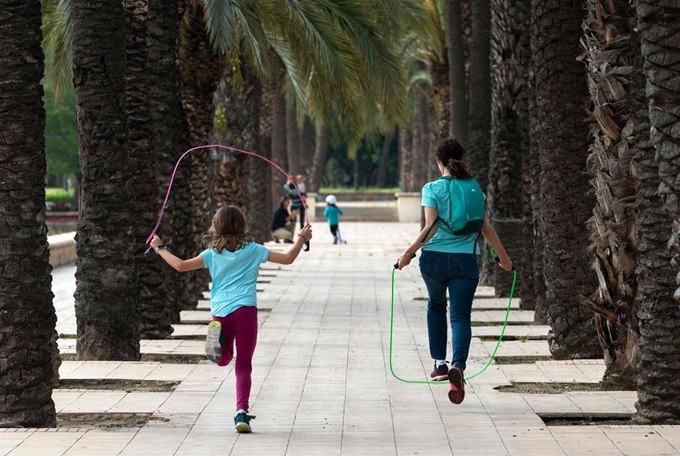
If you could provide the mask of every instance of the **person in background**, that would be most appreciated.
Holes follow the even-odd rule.
[[[276,239],[276,243],[283,239],[283,243],[292,243],[293,233],[295,226],[295,221],[298,215],[297,210],[289,213],[288,208],[290,201],[287,197],[283,197],[280,202],[278,207],[273,215],[271,228],[272,232],[272,236]]]
[[[290,208],[291,214],[295,213],[297,218],[297,214],[302,214],[300,219],[300,223],[301,229],[304,225],[305,220],[304,213],[304,206],[295,184],[296,178],[293,174],[289,174],[287,183],[283,185],[285,195],[290,201]],[[302,193],[302,189],[300,189],[300,193]]]
[[[307,194],[306,193],[306,189],[305,178],[301,173],[296,176],[296,182],[298,189],[302,195],[302,197],[306,199]],[[299,213],[300,215],[300,229],[304,228],[305,218],[305,205],[301,205]]]
[[[343,211],[336,206],[337,198],[333,195],[328,195],[326,198],[327,206],[324,211],[324,215],[328,220],[329,225],[331,233],[334,238],[333,244],[338,244],[339,236],[339,215],[343,215]]]

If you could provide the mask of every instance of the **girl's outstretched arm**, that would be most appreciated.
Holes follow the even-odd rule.
[[[158,255],[172,267],[177,271],[182,272],[200,269],[204,267],[203,259],[200,255],[188,260],[183,260],[174,255],[164,248],[157,250]],[[156,235],[154,235],[150,243],[151,247],[155,249],[163,244],[162,240]]]
[[[305,242],[307,242],[312,239],[312,232],[311,225],[306,225],[300,232],[293,246],[285,253],[271,251],[269,255],[269,262],[287,265],[292,264],[298,256]]]

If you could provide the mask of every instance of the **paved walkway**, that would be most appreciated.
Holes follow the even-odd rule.
[[[64,379],[166,380],[180,382],[174,390],[166,392],[55,390],[53,398],[60,413],[148,413],[157,418],[142,428],[114,429],[0,430],[0,455],[238,455],[413,455],[417,454],[458,455],[647,455],[680,454],[680,427],[656,426],[546,426],[539,415],[593,418],[608,416],[628,417],[634,412],[635,392],[574,392],[566,394],[516,394],[499,392],[493,388],[518,382],[598,382],[604,371],[603,361],[550,361],[545,339],[549,328],[532,324],[532,313],[515,310],[499,354],[517,364],[493,364],[485,373],[469,382],[465,403],[456,407],[446,399],[447,384],[427,385],[404,384],[391,376],[388,363],[390,266],[419,228],[414,224],[344,224],[343,233],[350,244],[332,247],[326,227],[318,224],[311,252],[302,254],[296,265],[279,268],[268,264],[259,283],[260,335],[254,363],[251,413],[257,415],[251,435],[239,435],[233,432],[234,378],[232,367],[220,368],[203,360],[197,364],[64,361],[60,371]],[[397,274],[394,344],[394,371],[405,378],[423,380],[430,371],[425,316],[424,288],[416,264]],[[492,289],[480,289],[476,301],[469,373],[483,367],[499,333],[504,302],[490,298]],[[171,340],[143,341],[144,356],[164,358],[175,355],[201,356],[205,326],[191,322],[206,320],[206,302],[197,311],[185,313]],[[66,336],[75,333],[73,265],[54,270],[54,290],[59,332]],[[73,340],[66,337],[58,341],[65,354],[73,350]]]

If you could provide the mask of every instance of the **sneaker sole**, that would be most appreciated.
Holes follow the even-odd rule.
[[[449,400],[455,404],[459,404],[463,402],[465,395],[464,384],[464,380],[462,372],[459,368],[452,367],[448,373],[448,379],[450,383],[456,389],[450,389],[448,393]]]
[[[448,380],[448,374],[443,374],[445,375],[442,375],[431,377],[431,380],[439,382],[440,381],[444,381]]]
[[[208,324],[208,331],[206,339],[205,348],[206,355],[209,360],[216,363],[218,362],[221,356],[222,351],[220,342],[221,330],[221,325],[218,321],[214,321]]]
[[[235,428],[236,432],[241,433],[251,433],[252,431],[250,426],[246,423],[239,423],[235,425]]]

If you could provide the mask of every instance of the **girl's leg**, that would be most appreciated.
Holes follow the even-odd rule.
[[[251,384],[252,360],[257,340],[258,323],[257,320],[257,308],[253,306],[240,307],[239,309],[232,313],[235,333],[236,353],[235,373],[236,379],[236,411],[241,410],[249,411],[249,399],[251,388]]]
[[[221,342],[222,352],[217,364],[222,367],[227,366],[231,361],[233,357],[234,337],[233,323],[232,322],[229,315],[225,317],[220,317],[212,316],[212,321],[219,321],[221,325]]]
[[[464,372],[468,356],[471,339],[471,309],[475,293],[479,280],[479,271],[476,256],[470,255],[458,259],[458,263],[460,267],[460,273],[458,278],[453,278],[448,282],[449,294],[451,302],[450,315],[453,351],[452,366],[457,366]]]
[[[430,353],[433,360],[446,360],[447,333],[446,308],[447,307],[446,294],[448,274],[447,262],[445,258],[446,254],[426,251],[422,251],[419,263],[421,274],[425,283],[428,293],[427,321]]]

